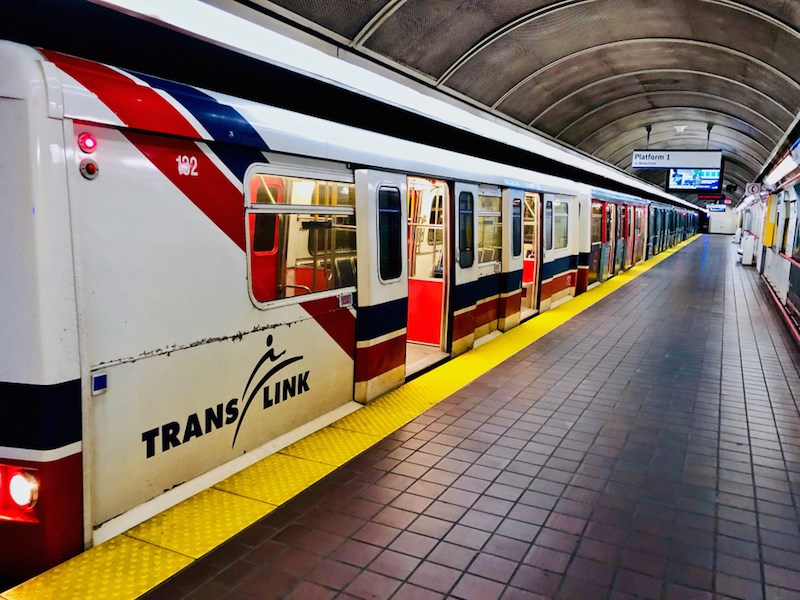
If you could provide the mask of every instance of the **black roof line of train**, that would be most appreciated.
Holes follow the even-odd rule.
[[[517,167],[528,169],[662,203],[670,203],[663,197],[529,151],[484,137],[294,71],[286,69],[165,27],[83,0],[29,0],[25,2],[6,3],[0,10],[0,38],[57,51],[270,105],[379,133]]]

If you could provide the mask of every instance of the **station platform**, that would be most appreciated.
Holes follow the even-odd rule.
[[[261,599],[266,598],[438,598],[685,599],[720,598],[787,600],[800,596],[800,355],[755,268],[740,266],[730,237],[704,235],[692,239],[412,381],[396,391],[155,518],[18,587],[0,593],[4,600],[35,598]]]

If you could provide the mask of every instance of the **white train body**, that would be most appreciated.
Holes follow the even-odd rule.
[[[0,326],[6,338],[0,361],[0,380],[12,425],[0,426],[0,473],[31,472],[38,481],[38,501],[16,508],[0,497],[0,535],[13,542],[0,551],[0,567],[17,573],[36,572],[192,493],[197,477],[219,477],[317,427],[405,381],[409,343],[427,347],[442,358],[468,350],[479,336],[511,328],[527,315],[585,289],[588,264],[592,189],[576,183],[54,53],[0,41],[0,129],[5,133],[0,164],[0,287],[3,295]],[[421,205],[409,204],[410,191],[425,184],[442,189],[440,209],[435,194],[419,194]],[[420,219],[418,244],[410,245],[410,206]],[[564,225],[538,211],[557,210],[566,205]],[[409,273],[409,253],[419,253],[419,273]],[[429,314],[414,306],[430,306],[429,291],[436,299]],[[523,237],[523,221],[529,224],[533,237]]]

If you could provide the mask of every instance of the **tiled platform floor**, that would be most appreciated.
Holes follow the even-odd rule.
[[[440,404],[158,588],[147,598],[438,598],[448,596],[466,599],[521,598],[606,599],[800,598],[800,357],[767,300],[755,269],[737,266],[730,237],[705,236]]]

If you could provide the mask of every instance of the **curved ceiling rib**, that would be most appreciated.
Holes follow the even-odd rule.
[[[437,81],[437,85],[444,85],[450,77],[472,58],[499,40],[521,27],[532,23],[537,20],[560,11],[571,9],[582,5],[595,3],[603,0],[565,0],[544,7],[523,15],[495,31],[490,33],[456,59]],[[702,2],[719,5],[733,10],[737,10],[754,18],[762,20],[771,26],[779,28],[800,40],[800,34],[776,19],[760,11],[755,10],[740,3],[729,0],[699,0]]]
[[[634,130],[638,131],[641,138],[646,140],[645,126],[649,124],[655,129],[671,122],[678,126],[687,121],[724,126],[742,133],[764,148],[773,148],[776,140],[768,137],[745,121],[731,115],[723,115],[703,108],[682,108],[679,113],[674,109],[652,109],[631,113],[604,126],[593,131],[582,143],[582,148],[594,155],[602,155],[601,148],[613,142],[620,135],[619,131],[628,132]],[[596,145],[590,144],[596,139],[602,140]],[[758,141],[758,133],[763,137],[763,141]],[[675,118],[679,114],[681,118]]]
[[[527,24],[540,17],[577,5],[591,3],[599,0],[564,0],[561,2],[557,2],[521,16],[497,30],[491,33],[469,49],[454,61],[446,71],[441,75],[437,81],[438,86],[445,84],[448,79],[464,64],[484,49],[490,46],[495,42],[504,36],[522,26]]]
[[[545,118],[548,113],[559,108],[563,104],[584,94],[591,92],[593,88],[608,86],[611,82],[618,81],[628,78],[651,75],[666,75],[670,74],[693,75],[702,78],[716,79],[728,84],[733,88],[740,87],[755,95],[760,96],[764,101],[774,104],[777,110],[784,112],[791,120],[795,114],[774,98],[742,82],[723,76],[704,72],[685,69],[645,69],[611,76],[597,80],[576,90],[552,104],[528,124],[535,127],[536,122]],[[656,92],[665,90],[652,90]]]
[[[600,112],[613,106],[639,99],[649,99],[654,97],[670,95],[692,97],[699,97],[717,100],[734,106],[745,112],[750,113],[759,117],[775,128],[780,134],[784,131],[783,127],[746,105],[727,98],[699,92],[691,91],[678,90],[674,91],[643,93],[624,97],[604,104],[590,111],[585,113],[565,126],[555,137],[559,139],[570,129],[577,124]]]
[[[800,90],[800,82],[769,64],[756,57],[730,47],[698,40],[693,40],[678,38],[636,38],[632,39],[615,41],[581,50],[563,57],[538,69],[520,81],[507,91],[493,104],[492,108],[497,108],[512,95],[533,80],[539,78],[549,71],[563,66],[565,62],[583,59],[587,61],[591,60],[589,55],[613,48],[622,48],[632,44],[672,44],[695,46],[730,54],[754,64],[772,73],[794,88]]]
[[[356,47],[362,46],[369,38],[387,19],[404,5],[407,0],[389,0],[358,33],[354,37],[349,46]]]
[[[775,163],[800,134],[800,43],[800,2],[785,0],[525,0],[331,0],[207,0],[273,9],[284,20],[294,12],[299,25],[333,41],[440,91],[504,119],[542,133],[613,164],[623,165],[632,173],[625,153],[646,142],[645,127],[651,125],[650,147],[717,147],[727,156],[726,180],[739,184]],[[652,173],[636,171],[644,179],[655,177]],[[713,125],[710,141],[705,127]],[[673,129],[688,126],[684,134]]]
[[[758,143],[737,131],[715,126],[708,144],[710,149],[718,149],[722,146],[734,148],[753,158],[758,168],[769,155],[770,149]],[[639,130],[634,129],[616,137],[602,148],[594,151],[592,155],[617,165],[621,159],[617,156],[622,152],[630,153],[634,150],[645,148],[647,143],[647,137]],[[659,149],[661,142],[666,143],[679,139],[691,139],[698,147],[706,144],[706,131],[697,130],[691,135],[682,134],[680,138],[675,135],[674,126],[668,126],[650,135],[650,144]]]

